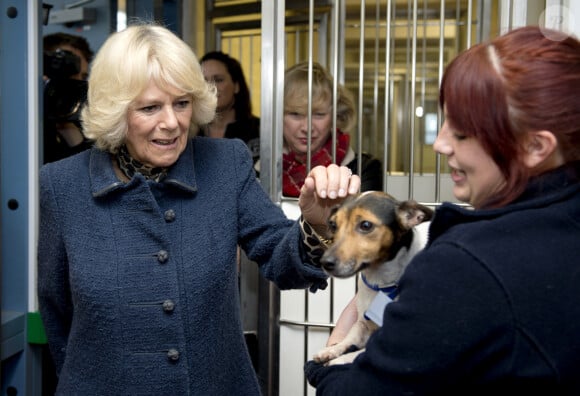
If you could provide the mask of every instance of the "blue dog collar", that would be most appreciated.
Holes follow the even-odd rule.
[[[375,291],[384,293],[391,299],[395,299],[399,292],[397,284],[385,287],[380,287],[380,286],[369,283],[364,274],[360,274],[364,284],[371,289]]]

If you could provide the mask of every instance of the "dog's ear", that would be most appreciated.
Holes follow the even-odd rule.
[[[337,226],[336,225],[335,219],[335,215],[341,206],[342,205],[336,205],[332,207],[331,207],[329,215],[327,221],[327,225],[331,234],[335,234]]]
[[[330,210],[328,218],[330,219],[341,207],[346,206],[356,200],[360,195],[361,194],[357,195],[350,195],[345,198],[342,202],[331,207]]]
[[[397,208],[397,217],[400,224],[403,228],[408,230],[417,225],[425,221],[429,221],[433,216],[433,210],[426,206],[420,204],[413,200],[400,202]]]
[[[341,206],[342,205],[336,205],[332,207],[331,206],[329,214],[329,218],[333,216],[338,210]]]

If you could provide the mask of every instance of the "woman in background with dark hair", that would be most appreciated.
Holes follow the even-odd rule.
[[[399,299],[385,307],[383,325],[369,338],[365,351],[350,364],[324,366],[311,360],[306,366],[308,381],[317,388],[317,395],[383,394],[388,395],[580,395],[580,294],[577,287],[580,282],[580,124],[580,42],[575,38],[536,27],[523,27],[469,49],[450,62],[441,82],[440,105],[445,114],[445,121],[434,144],[435,151],[446,157],[456,198],[471,205],[473,210],[446,202],[438,208],[430,227],[428,246],[412,260],[399,283]]]
[[[213,51],[204,55],[200,61],[206,81],[211,82],[217,87],[218,101],[216,115],[213,121],[200,131],[200,135],[218,138],[238,138],[244,141],[250,150],[254,163],[259,159],[260,150],[259,145],[260,119],[252,114],[252,108],[249,89],[240,63],[229,55],[219,51]]]

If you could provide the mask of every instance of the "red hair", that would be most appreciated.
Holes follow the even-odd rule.
[[[441,83],[440,96],[440,106],[446,108],[448,122],[467,136],[475,137],[504,174],[507,183],[503,190],[494,196],[492,201],[486,203],[486,207],[501,206],[514,200],[522,193],[532,174],[522,161],[523,141],[527,132],[545,130],[551,131],[558,141],[558,147],[566,163],[580,160],[580,42],[572,37],[558,36],[556,31],[547,36],[537,27],[528,26],[516,29],[487,43],[478,44],[459,55],[447,67]]]

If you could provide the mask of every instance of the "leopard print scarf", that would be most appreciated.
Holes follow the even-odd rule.
[[[152,167],[145,165],[133,158],[132,158],[127,149],[126,145],[122,145],[117,154],[117,160],[119,167],[124,174],[130,179],[137,173],[139,173],[147,179],[157,182],[161,182],[167,174],[168,168],[156,167]]]

